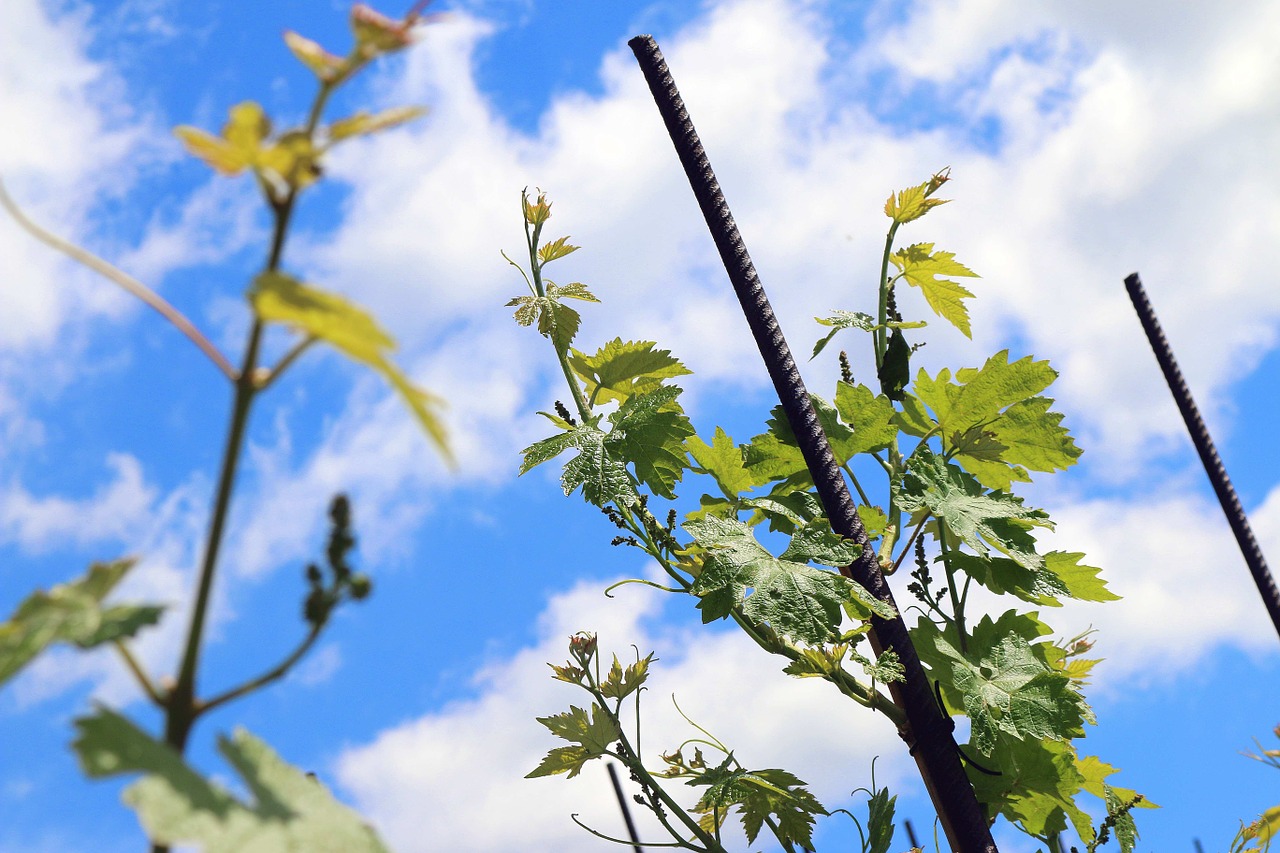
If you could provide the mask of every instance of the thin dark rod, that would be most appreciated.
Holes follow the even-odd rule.
[[[606,764],[613,788],[621,810],[629,837],[633,845],[634,853],[643,853],[643,849],[639,843],[638,836],[630,811],[627,799],[621,785],[615,766],[611,761]]]
[[[897,609],[846,485],[785,340],[699,138],[656,42],[650,36],[638,36],[629,42],[646,79],[736,293],[834,531],[862,546],[860,557],[843,572]],[[905,713],[907,724],[900,733],[910,746],[953,849],[963,853],[992,853],[997,850],[982,810],[966,776],[952,732],[955,724],[942,714],[900,614],[891,620],[873,616],[871,640],[878,655],[882,649],[895,651],[905,671],[905,680],[889,685],[894,700]]]
[[[1124,280],[1126,288],[1187,428],[1277,633],[1280,637],[1280,594],[1233,486],[1179,368],[1138,275],[1134,272]]]

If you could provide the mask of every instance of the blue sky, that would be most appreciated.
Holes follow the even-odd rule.
[[[1084,744],[1165,809],[1142,814],[1140,850],[1224,849],[1238,822],[1280,801],[1280,776],[1237,754],[1280,722],[1280,652],[1120,284],[1138,269],[1272,560],[1280,553],[1280,464],[1273,425],[1280,416],[1280,176],[1277,172],[1280,8],[1264,0],[1171,12],[1161,3],[1027,5],[1006,0],[855,4],[801,0],[610,4],[486,0],[442,6],[455,14],[337,101],[332,112],[421,102],[429,118],[335,153],[326,187],[305,200],[285,265],[372,308],[401,342],[400,364],[446,399],[460,469],[448,472],[381,384],[328,354],[312,354],[258,408],[219,588],[204,678],[210,689],[256,671],[300,636],[301,567],[322,548],[324,506],[337,489],[353,495],[362,566],[376,578],[373,598],[343,611],[310,662],[286,682],[210,717],[197,732],[193,760],[220,775],[212,735],[243,724],[371,816],[396,850],[596,850],[567,817],[576,810],[603,828],[617,820],[602,767],[572,781],[520,779],[553,743],[533,719],[580,699],[545,676],[569,632],[592,627],[609,649],[656,648],[650,743],[679,742],[667,694],[754,763],[792,768],[833,808],[867,780],[871,757],[918,829],[930,822],[915,773],[890,729],[815,685],[789,680],[731,633],[699,627],[691,608],[633,586],[605,600],[606,583],[649,571],[589,506],[561,495],[550,467],[517,479],[518,450],[543,435],[542,411],[563,395],[546,341],[514,325],[503,303],[524,285],[497,253],[520,249],[519,189],[542,186],[557,204],[550,228],[584,246],[560,270],[605,300],[584,310],[582,346],[620,336],[660,341],[694,370],[685,399],[701,435],[722,424],[739,441],[756,433],[774,401],[625,40],[650,31],[666,52],[793,348],[803,351],[820,333],[810,318],[834,308],[865,309],[879,256],[885,195],[951,164],[953,203],[910,227],[977,271],[973,342],[934,324],[923,365],[975,365],[1001,347],[1052,359],[1062,375],[1054,393],[1086,452],[1078,468],[1027,490],[1059,523],[1054,546],[1087,551],[1125,601],[1065,608],[1048,620],[1066,636],[1094,624],[1103,664],[1089,694],[1101,722]],[[220,127],[229,105],[254,98],[285,122],[300,118],[313,84],[278,38],[287,27],[343,51],[347,3],[6,0],[0,11],[0,175],[30,214],[156,287],[230,352],[238,353],[247,317],[241,293],[263,259],[267,221],[247,183],[215,179],[170,137],[173,124]],[[0,612],[96,560],[133,552],[145,558],[121,597],[184,602],[199,548],[229,400],[222,378],[154,314],[0,222]],[[83,782],[68,751],[72,720],[94,698],[156,723],[112,657],[60,651],[0,692],[0,851],[140,850],[142,837],[115,784]],[[155,672],[168,672],[186,618],[179,607],[138,648]],[[820,360],[804,367],[811,388],[828,393],[836,368]],[[819,837],[829,850],[850,842],[836,823]],[[1031,849],[1006,833],[1001,850]]]

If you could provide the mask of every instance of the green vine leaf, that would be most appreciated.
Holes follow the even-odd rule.
[[[896,226],[907,223],[923,216],[934,207],[947,203],[949,200],[932,199],[928,197],[940,184],[932,180],[913,187],[907,188],[889,196],[884,208],[885,214],[893,220]]]
[[[835,543],[812,532],[797,533],[783,558],[775,557],[757,542],[750,528],[741,522],[709,515],[700,520],[685,522],[684,527],[694,538],[696,544],[707,552],[701,572],[690,590],[703,599],[699,604],[704,623],[727,616],[733,606],[741,602],[745,613],[752,618],[769,624],[779,633],[813,645],[831,640],[842,620],[842,604],[853,601],[862,610],[891,618],[893,609],[854,582],[838,574],[809,567],[801,560],[833,561],[825,564],[845,565],[857,557],[860,549],[852,543]]]
[[[621,738],[621,733],[612,717],[600,706],[594,704],[589,712],[576,706],[570,706],[569,712],[536,719],[555,735],[571,742],[572,746],[553,748],[538,766],[524,778],[535,778],[565,773],[569,779],[579,774],[586,762],[608,754],[608,747]]]
[[[838,382],[835,398],[835,407],[842,421],[852,429],[852,437],[843,449],[851,455],[875,452],[889,447],[897,436],[898,430],[895,421],[896,412],[889,398],[877,395],[865,385]]]
[[[873,332],[883,329],[905,329],[922,328],[928,324],[923,321],[891,321],[883,325],[877,324],[874,318],[865,313],[836,310],[827,318],[813,318],[821,325],[831,327],[832,331],[823,338],[816,342],[811,356],[811,360],[821,353],[839,331],[850,328],[868,332]]]
[[[944,523],[949,530],[980,555],[985,556],[991,552],[988,543],[1011,558],[1017,564],[1035,572],[1043,571],[1045,558],[1035,552],[1035,541],[1028,531],[1031,526],[1052,526],[1043,510],[1024,507],[1021,498],[1001,492],[986,492],[974,477],[936,455],[922,443],[912,455],[903,483],[900,506],[907,511],[927,510]]]
[[[889,261],[900,270],[901,278],[922,291],[929,306],[935,313],[952,323],[967,337],[972,338],[968,311],[962,300],[974,297],[973,293],[957,283],[942,276],[961,277],[978,277],[976,273],[954,260],[954,254],[941,250],[934,252],[934,243],[918,243],[900,250],[890,255]]]
[[[944,452],[952,455],[989,488],[1007,490],[1013,481],[1030,482],[1027,470],[1050,472],[1073,466],[1082,453],[1061,423],[1062,415],[1049,410],[1054,400],[1037,395],[1055,381],[1057,374],[1046,361],[1033,361],[1030,356],[1010,363],[1006,349],[989,358],[981,369],[962,369],[955,374],[959,384],[951,382],[951,373],[944,368],[935,379],[920,370],[913,388],[918,401],[932,409],[936,418],[930,417],[921,407],[904,405],[904,429],[920,436],[936,422],[942,437]]]
[[[709,787],[692,810],[711,817],[718,826],[735,806],[741,815],[748,842],[754,844],[766,818],[773,816],[781,840],[812,850],[812,832],[816,815],[828,815],[827,811],[807,789],[804,782],[789,772],[780,769],[750,770],[732,768],[736,761],[731,753],[720,766],[708,770],[688,781],[688,785]]]
[[[452,461],[444,426],[438,413],[443,404],[439,398],[416,386],[387,356],[395,347],[395,342],[368,312],[339,295],[311,287],[286,274],[267,271],[256,278],[248,296],[256,316],[264,322],[282,324],[302,334],[328,344],[350,359],[374,369],[391,385],[447,460]]]
[[[696,435],[689,436],[684,446],[704,473],[711,475],[716,481],[725,496],[731,500],[745,492],[768,481],[759,479],[746,469],[743,457],[743,451],[721,427],[717,427],[710,445]]]
[[[569,360],[573,369],[584,382],[586,395],[598,403],[621,401],[634,394],[656,389],[664,380],[692,373],[666,350],[654,349],[657,343],[649,341],[624,341],[616,337],[590,356],[576,350],[572,351]]]
[[[141,628],[158,623],[164,608],[150,605],[117,605],[103,608],[102,602],[136,563],[136,559],[124,559],[111,562],[93,564],[86,575],[73,582],[53,587],[49,592],[37,591],[22,602],[7,621],[0,624],[0,684],[7,682],[52,643],[72,643],[85,649],[135,635]]]
[[[1034,648],[1027,634],[1039,628],[1011,611],[994,624],[988,618],[978,625],[963,652],[955,644],[953,628],[945,634],[923,617],[910,634],[923,662],[928,663],[950,706],[959,708],[971,721],[971,743],[984,755],[991,755],[996,746],[999,731],[1021,739],[1055,739],[1067,741],[1083,734],[1083,722],[1092,721],[1092,713],[1069,676],[1049,664],[1045,652]]]
[[[122,799],[135,810],[151,841],[161,844],[199,844],[206,853],[265,853],[269,851],[298,850],[337,853],[387,853],[387,848],[355,812],[337,801],[321,783],[284,762],[268,745],[243,730],[219,739],[218,748],[254,797],[253,804],[245,803],[197,774],[168,746],[151,738],[126,718],[101,706],[94,715],[76,720],[79,736],[73,745],[88,776],[95,778],[143,772],[144,778],[125,789]]]
[[[613,426],[606,440],[611,453],[632,464],[637,478],[660,496],[670,499],[675,497],[674,488],[688,464],[685,448],[685,440],[694,434],[694,429],[676,401],[681,389],[675,386],[661,386],[655,390],[629,395],[609,418]]]
[[[608,698],[622,699],[639,689],[647,679],[649,666],[654,659],[652,652],[635,663],[629,665],[624,669],[616,655],[614,654],[613,663],[606,677],[600,684],[600,693]]]
[[[1040,570],[1032,570],[1007,558],[981,557],[955,551],[948,556],[953,569],[959,569],[979,583],[998,594],[1012,594],[1023,600],[1042,606],[1061,606],[1063,597],[1094,602],[1114,601],[1120,598],[1108,589],[1105,581],[1098,577],[1101,569],[1081,564],[1084,554],[1076,552],[1050,552],[1044,555],[1044,567]]]
[[[584,284],[575,282],[562,286],[547,280],[544,285],[544,296],[526,295],[511,299],[505,306],[516,307],[514,317],[519,325],[530,326],[536,322],[539,333],[551,340],[559,352],[569,351],[580,325],[581,317],[576,310],[564,304],[561,300],[569,298],[590,302],[600,302]]]
[[[537,257],[540,265],[544,265],[552,261],[567,256],[581,247],[572,245],[567,242],[569,238],[565,236],[543,245],[537,251]]]
[[[976,794],[992,819],[998,814],[1021,826],[1027,833],[1038,836],[1066,830],[1067,819],[1086,844],[1094,839],[1095,833],[1090,816],[1076,804],[1075,799],[1086,781],[1076,768],[1074,747],[1070,743],[1056,740],[1027,740],[1002,736],[996,749],[998,777],[982,773],[970,765],[966,768]]]
[[[584,499],[598,507],[613,502],[623,506],[630,506],[636,502],[624,461],[615,457],[605,445],[606,433],[599,428],[600,415],[590,421],[560,434],[536,443],[524,450],[520,474],[525,474],[534,467],[570,449],[576,449],[580,452],[564,466],[561,479],[562,487],[567,497],[581,486]]]

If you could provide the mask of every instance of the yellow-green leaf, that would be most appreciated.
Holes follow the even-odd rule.
[[[540,247],[537,252],[538,258],[541,264],[545,264],[551,261],[565,256],[581,248],[567,243],[569,238],[566,236],[557,239]]]
[[[254,101],[245,101],[231,108],[229,120],[224,126],[222,136],[230,144],[238,149],[249,152],[255,151],[270,133],[271,125],[261,106]]]
[[[366,135],[405,124],[427,114],[427,108],[412,106],[406,106],[385,110],[375,114],[361,111],[349,117],[335,121],[329,127],[329,138],[333,142],[361,135]]]
[[[917,186],[908,188],[889,196],[884,209],[886,215],[893,219],[896,224],[904,224],[921,217],[934,207],[947,203],[948,200],[933,199],[926,197],[932,182],[926,182]]]
[[[38,590],[22,602],[7,622],[0,623],[0,685],[9,680],[52,643],[73,643],[83,648],[89,648],[134,634],[143,627],[157,622],[164,608],[144,605],[117,605],[103,608],[102,602],[135,563],[135,559],[124,559],[108,563],[94,563],[86,575],[72,582],[56,586],[47,592]]]
[[[446,458],[452,460],[438,411],[443,402],[439,398],[414,385],[386,355],[395,348],[395,342],[368,312],[339,295],[308,286],[283,273],[269,272],[257,277],[248,297],[257,316],[263,321],[283,324],[305,335],[325,342],[352,359],[370,367],[383,376],[404,401]]]
[[[228,175],[237,174],[251,165],[252,158],[222,138],[195,127],[183,125],[175,128],[174,133],[182,142],[190,154],[202,160],[217,172]]]
[[[935,313],[949,321],[968,337],[972,337],[967,309],[961,300],[973,297],[973,293],[957,283],[941,276],[964,277],[978,277],[976,273],[954,260],[954,253],[942,251],[933,252],[934,243],[919,243],[900,250],[890,256],[890,262],[901,271],[901,277],[910,284],[921,289],[929,305]]]
[[[285,31],[283,40],[293,54],[322,81],[330,82],[336,79],[345,69],[346,61],[329,53],[319,44],[292,31]]]

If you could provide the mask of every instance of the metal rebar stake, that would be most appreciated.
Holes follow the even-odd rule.
[[[1233,486],[1179,368],[1140,280],[1137,272],[1124,279],[1126,288],[1211,483],[1279,637],[1280,635],[1280,594]]]
[[[613,789],[621,810],[629,837],[632,843],[634,853],[643,853],[643,849],[640,844],[637,832],[630,811],[615,765],[611,762],[606,763]]]
[[[639,36],[629,41],[674,145],[767,368],[834,531],[862,546],[859,558],[842,572],[897,609],[854,505],[813,406],[697,134],[656,42],[649,36]],[[889,685],[895,702],[904,710],[908,725],[900,733],[909,745],[953,849],[962,853],[995,853],[996,849],[987,822],[963,768],[950,719],[943,716],[900,614],[891,620],[873,616],[871,639],[876,652],[893,650],[903,665],[906,680]]]

